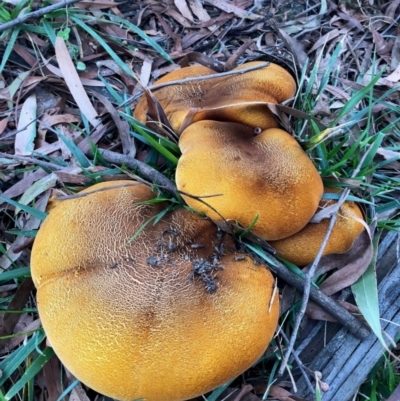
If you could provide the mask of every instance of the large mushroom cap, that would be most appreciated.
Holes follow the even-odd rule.
[[[265,102],[280,103],[294,96],[296,89],[295,81],[287,71],[276,64],[270,63],[268,66],[240,74],[226,76],[173,85],[155,90],[154,94],[163,108],[174,130],[178,132],[191,108],[197,108],[198,112],[193,117],[193,122],[204,120],[227,121],[245,124],[253,128],[258,127],[265,129],[280,126]],[[212,74],[216,72],[206,67],[192,66],[175,71],[155,82],[156,85],[165,82]],[[141,123],[146,123],[147,105],[147,97],[143,96],[138,103],[134,115]],[[255,61],[241,65],[233,70],[241,70],[246,68],[263,64],[263,62]]]
[[[78,379],[103,394],[122,400],[145,399],[149,401],[185,400],[197,396],[222,384],[249,368],[264,352],[273,335],[278,320],[278,298],[273,296],[274,281],[269,271],[263,266],[254,264],[248,257],[240,261],[235,261],[235,255],[227,251],[217,264],[225,268],[214,273],[219,288],[212,293],[206,291],[205,283],[197,275],[190,279],[194,266],[201,267],[218,244],[216,228],[211,222],[182,208],[166,215],[155,227],[151,221],[134,241],[130,240],[147,221],[165,208],[165,204],[144,205],[136,203],[154,198],[154,193],[144,185],[120,181],[113,183],[95,185],[84,192],[87,196],[61,202],[51,210],[36,238],[32,254],[32,275],[36,286],[39,312],[46,333],[59,358]]]
[[[276,241],[271,241],[270,245],[276,249],[281,255],[285,259],[299,266],[304,266],[313,262],[317,254],[328,229],[330,219],[325,219],[318,223],[309,223],[299,232],[287,238]],[[323,253],[323,256],[335,253],[343,253],[349,250],[356,239],[364,229],[363,220],[363,215],[358,205],[351,201],[347,201],[339,208],[337,219],[334,226],[326,247]],[[328,200],[321,200],[319,207],[321,209],[333,204],[336,201]],[[326,193],[332,193],[337,192],[333,189],[328,189]]]
[[[245,227],[249,227],[258,214],[258,220],[253,229],[254,233],[267,240],[284,238],[297,232],[305,226],[316,211],[323,192],[323,184],[316,168],[297,142],[285,131],[278,129],[269,129],[256,136],[250,128],[238,124],[209,121],[202,121],[193,124],[186,129],[180,138],[179,144],[182,154],[177,166],[176,179],[178,189],[199,198],[211,207],[190,196],[183,196],[188,205],[203,212],[213,220],[221,220],[221,216],[228,220],[235,220]],[[212,197],[204,196],[221,195]]]

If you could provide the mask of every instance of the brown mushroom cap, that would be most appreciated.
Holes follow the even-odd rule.
[[[84,191],[89,196],[63,201],[52,209],[39,232],[34,244],[32,255],[32,276],[36,286],[39,312],[44,328],[55,351],[67,368],[79,379],[97,391],[120,400],[131,400],[143,398],[149,401],[185,400],[197,396],[222,384],[249,368],[264,352],[273,335],[278,320],[278,296],[272,299],[274,282],[271,273],[263,266],[254,264],[248,257],[240,261],[235,261],[235,255],[227,251],[220,261],[224,269],[216,272],[218,288],[214,293],[206,292],[204,282],[197,277],[190,281],[194,262],[211,255],[217,242],[216,228],[211,222],[182,208],[166,215],[157,225],[149,223],[135,240],[129,241],[146,221],[165,208],[165,204],[144,205],[136,203],[154,198],[155,194],[145,185],[119,181],[114,183],[98,184]],[[112,186],[118,187],[101,191]]]
[[[325,219],[318,223],[310,223],[303,229],[299,232],[287,238],[276,241],[271,241],[270,245],[276,249],[281,255],[285,259],[299,266],[304,266],[313,262],[317,254],[328,229],[330,219]],[[363,215],[358,205],[351,201],[347,201],[340,207],[334,227],[324,251],[323,256],[335,253],[343,253],[349,250],[355,240],[361,233],[365,229],[360,220],[364,220]],[[329,200],[321,200],[319,207],[321,209],[332,204],[337,201]],[[337,192],[333,189],[328,189],[326,193],[332,193]]]
[[[188,196],[183,196],[188,205],[204,213],[213,220],[221,220],[221,216],[228,220],[235,220],[245,227],[249,227],[258,214],[258,220],[253,229],[254,233],[267,240],[284,238],[301,230],[309,221],[316,211],[323,192],[323,184],[316,168],[297,142],[287,132],[275,128],[266,130],[255,137],[252,129],[235,123],[224,123],[212,121],[203,121],[192,124],[184,131],[180,138],[179,144],[182,154],[177,166],[176,179],[178,189],[194,196],[200,197],[221,194],[221,196],[201,198],[217,211],[220,215],[198,200]]]
[[[253,128],[258,127],[265,129],[279,126],[274,116],[264,102],[280,103],[294,96],[296,89],[296,83],[290,74],[280,66],[270,63],[268,66],[241,74],[233,75],[169,86],[155,90],[154,94],[163,108],[174,130],[178,132],[186,116],[191,108],[199,108],[198,113],[194,115],[193,122],[204,120],[226,121],[235,122],[247,125]],[[186,78],[212,74],[216,72],[206,67],[194,66],[180,69],[169,74],[154,83],[157,84]],[[146,97],[144,96],[139,100],[133,116],[142,123],[146,123],[147,103]],[[241,65],[233,70],[239,70],[260,64],[264,62],[255,61]]]

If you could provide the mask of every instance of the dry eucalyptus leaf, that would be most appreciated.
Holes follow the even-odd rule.
[[[312,319],[317,320],[333,322],[337,322],[337,320],[327,312],[320,307],[316,304],[310,301],[307,306],[306,312],[308,317]],[[352,304],[348,302],[338,300],[337,303],[349,312],[353,314],[361,315],[361,313],[357,306]]]
[[[392,0],[392,1],[388,3],[388,6],[385,13],[385,16],[393,20],[394,22],[395,17],[397,17],[396,13],[396,9],[398,8],[400,4],[400,0]]]
[[[207,11],[203,8],[203,5],[201,0],[189,0],[189,5],[194,15],[202,22],[206,22],[210,20],[211,18]],[[214,27],[213,25],[213,32],[216,28],[215,25]]]
[[[194,19],[192,14],[185,0],[174,0],[174,3],[177,8],[184,18],[188,19],[189,21],[194,22]]]
[[[90,399],[87,395],[81,384],[80,383],[76,386],[75,386],[71,393],[69,400],[70,401],[90,401]]]
[[[34,142],[36,135],[36,125],[35,121],[37,117],[37,104],[36,95],[32,93],[25,101],[22,107],[18,122],[17,130],[20,131],[16,134],[15,141],[15,154],[23,156],[30,156],[34,149]]]
[[[2,134],[7,127],[9,119],[9,117],[6,117],[0,120],[0,135]]]
[[[63,38],[59,37],[56,38],[55,51],[57,60],[61,71],[70,92],[82,113],[94,127],[101,128],[103,126],[98,118],[98,115],[91,102],[84,88],[69,54],[67,47]]]
[[[327,295],[331,295],[351,285],[358,280],[368,267],[372,259],[373,253],[373,248],[371,239],[367,231],[365,230],[358,236],[350,250],[340,255],[336,254],[326,256],[321,259],[320,265],[326,271],[327,266],[336,267],[340,269],[327,278],[320,286],[320,290]]]
[[[205,0],[205,2],[228,13],[232,13],[236,16],[240,18],[254,20],[261,18],[261,16],[257,14],[251,13],[241,8],[236,6],[230,2],[228,2],[224,0]]]
[[[280,401],[308,401],[304,399],[296,396],[295,396],[288,391],[281,387],[277,385],[273,385],[270,387],[269,396],[273,397]]]
[[[398,82],[400,79],[400,63],[393,72],[385,78],[387,80],[393,82]]]

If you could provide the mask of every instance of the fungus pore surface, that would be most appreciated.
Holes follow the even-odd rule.
[[[309,221],[316,211],[323,192],[323,184],[318,172],[313,164],[296,140],[283,130],[274,128],[265,130],[256,136],[251,128],[239,124],[210,121],[201,121],[191,125],[182,133],[179,143],[182,154],[177,166],[176,179],[178,189],[192,196],[182,195],[188,205],[203,212],[213,220],[219,221],[223,219],[237,221],[247,229],[259,217],[252,231],[266,240],[275,240],[287,237],[301,230]]]
[[[276,241],[270,241],[270,245],[276,249],[283,258],[299,266],[304,266],[313,262],[317,254],[328,229],[330,219],[326,218],[319,223],[309,223],[299,232],[289,237]],[[362,222],[364,219],[360,208],[355,202],[349,201],[345,201],[339,209],[336,221],[327,244],[323,252],[323,256],[335,253],[343,253],[349,250],[358,236],[361,234],[364,229]],[[319,209],[325,208],[337,201],[323,199],[320,203]],[[325,193],[333,193],[338,191],[328,188]]]
[[[147,186],[127,180],[96,185],[82,192],[87,196],[58,202],[51,210],[36,238],[32,253],[32,276],[37,289],[37,298],[40,317],[51,344],[62,362],[78,379],[98,392],[120,400],[179,401],[195,397],[215,388],[245,371],[263,354],[274,333],[278,318],[278,297],[273,295],[274,279],[265,266],[257,265],[247,256],[236,261],[233,243],[226,238],[224,255],[216,257],[214,247],[222,247],[215,225],[203,218],[182,208],[166,215],[155,226],[151,220],[134,240],[133,235],[151,218],[165,208],[166,204],[140,204],[156,196]],[[217,291],[209,292],[200,276],[193,273],[194,266],[205,263],[215,267],[210,273],[218,286]]]

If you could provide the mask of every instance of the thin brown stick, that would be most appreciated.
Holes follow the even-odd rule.
[[[25,163],[36,164],[42,167],[51,168],[49,169],[57,170],[61,170],[65,168],[65,167],[58,165],[54,163],[47,162],[31,157],[22,156],[9,154],[8,153],[0,152],[0,157],[17,160]]]
[[[142,162],[120,154],[111,151],[100,149],[100,153],[107,162],[119,165],[125,164],[129,168],[138,169],[145,178],[155,183],[167,192],[175,194],[177,193],[192,197],[207,205],[203,200],[186,193],[177,190],[175,183],[168,179],[161,173]],[[345,327],[353,334],[359,338],[364,339],[369,335],[369,331],[365,328],[361,322],[333,300],[314,287],[310,288],[309,298],[333,316]],[[302,293],[307,286],[304,280],[290,271],[281,263],[271,255],[268,256],[275,262],[275,265],[270,267],[277,275]],[[232,235],[232,229],[228,232]],[[221,220],[225,221],[222,215]]]
[[[301,307],[297,315],[290,341],[284,357],[279,369],[279,374],[282,375],[285,368],[284,360],[289,360],[291,354],[293,350],[302,319],[304,317],[312,289],[311,284],[317,268],[333,229],[339,209],[346,199],[349,192],[349,188],[346,188],[341,195],[336,205],[336,209],[329,222],[328,229],[317,254],[306,276]],[[360,161],[356,169],[354,170],[351,178],[355,178],[369,152],[366,151]],[[355,332],[351,332],[359,337]],[[332,315],[336,318],[338,317]]]
[[[147,90],[153,91],[161,88],[170,86],[175,85],[180,85],[185,84],[190,82],[194,82],[198,81],[224,77],[232,75],[236,75],[245,73],[269,66],[270,64],[268,61],[259,65],[249,67],[238,70],[233,70],[226,72],[219,73],[201,76],[187,78],[179,80],[170,81],[148,87]],[[142,89],[136,94],[122,103],[119,107],[123,107],[132,102],[136,100],[143,94],[144,90]]]
[[[166,177],[161,173],[155,169],[151,167],[145,163],[127,156],[118,153],[103,149],[99,149],[99,152],[105,161],[118,165],[125,165],[129,168],[133,169],[137,169],[143,177],[152,182],[163,187],[167,192],[175,194],[177,190],[177,188],[174,182]]]
[[[295,359],[304,379],[308,388],[309,388],[309,391],[314,395],[315,391],[313,387],[306,371],[306,369],[310,371],[310,369],[306,368],[298,356],[296,351],[293,352],[294,359]],[[278,334],[280,334],[283,338],[287,344],[289,344],[289,340],[288,338],[282,329],[281,326],[278,326]]]
[[[9,22],[0,25],[0,33],[6,30],[14,27],[28,20],[33,18],[37,18],[41,17],[50,12],[54,11],[81,1],[82,0],[65,0],[60,2],[44,8],[39,9],[28,14],[22,15]]]
[[[371,332],[364,326],[362,322],[341,306],[332,299],[316,288],[311,286],[309,291],[309,298],[330,314],[356,337],[360,339],[365,339]],[[305,280],[293,273],[285,266],[272,256],[267,256],[275,262],[275,265],[268,265],[271,270],[280,278],[293,287],[301,293],[304,293],[306,286]]]

